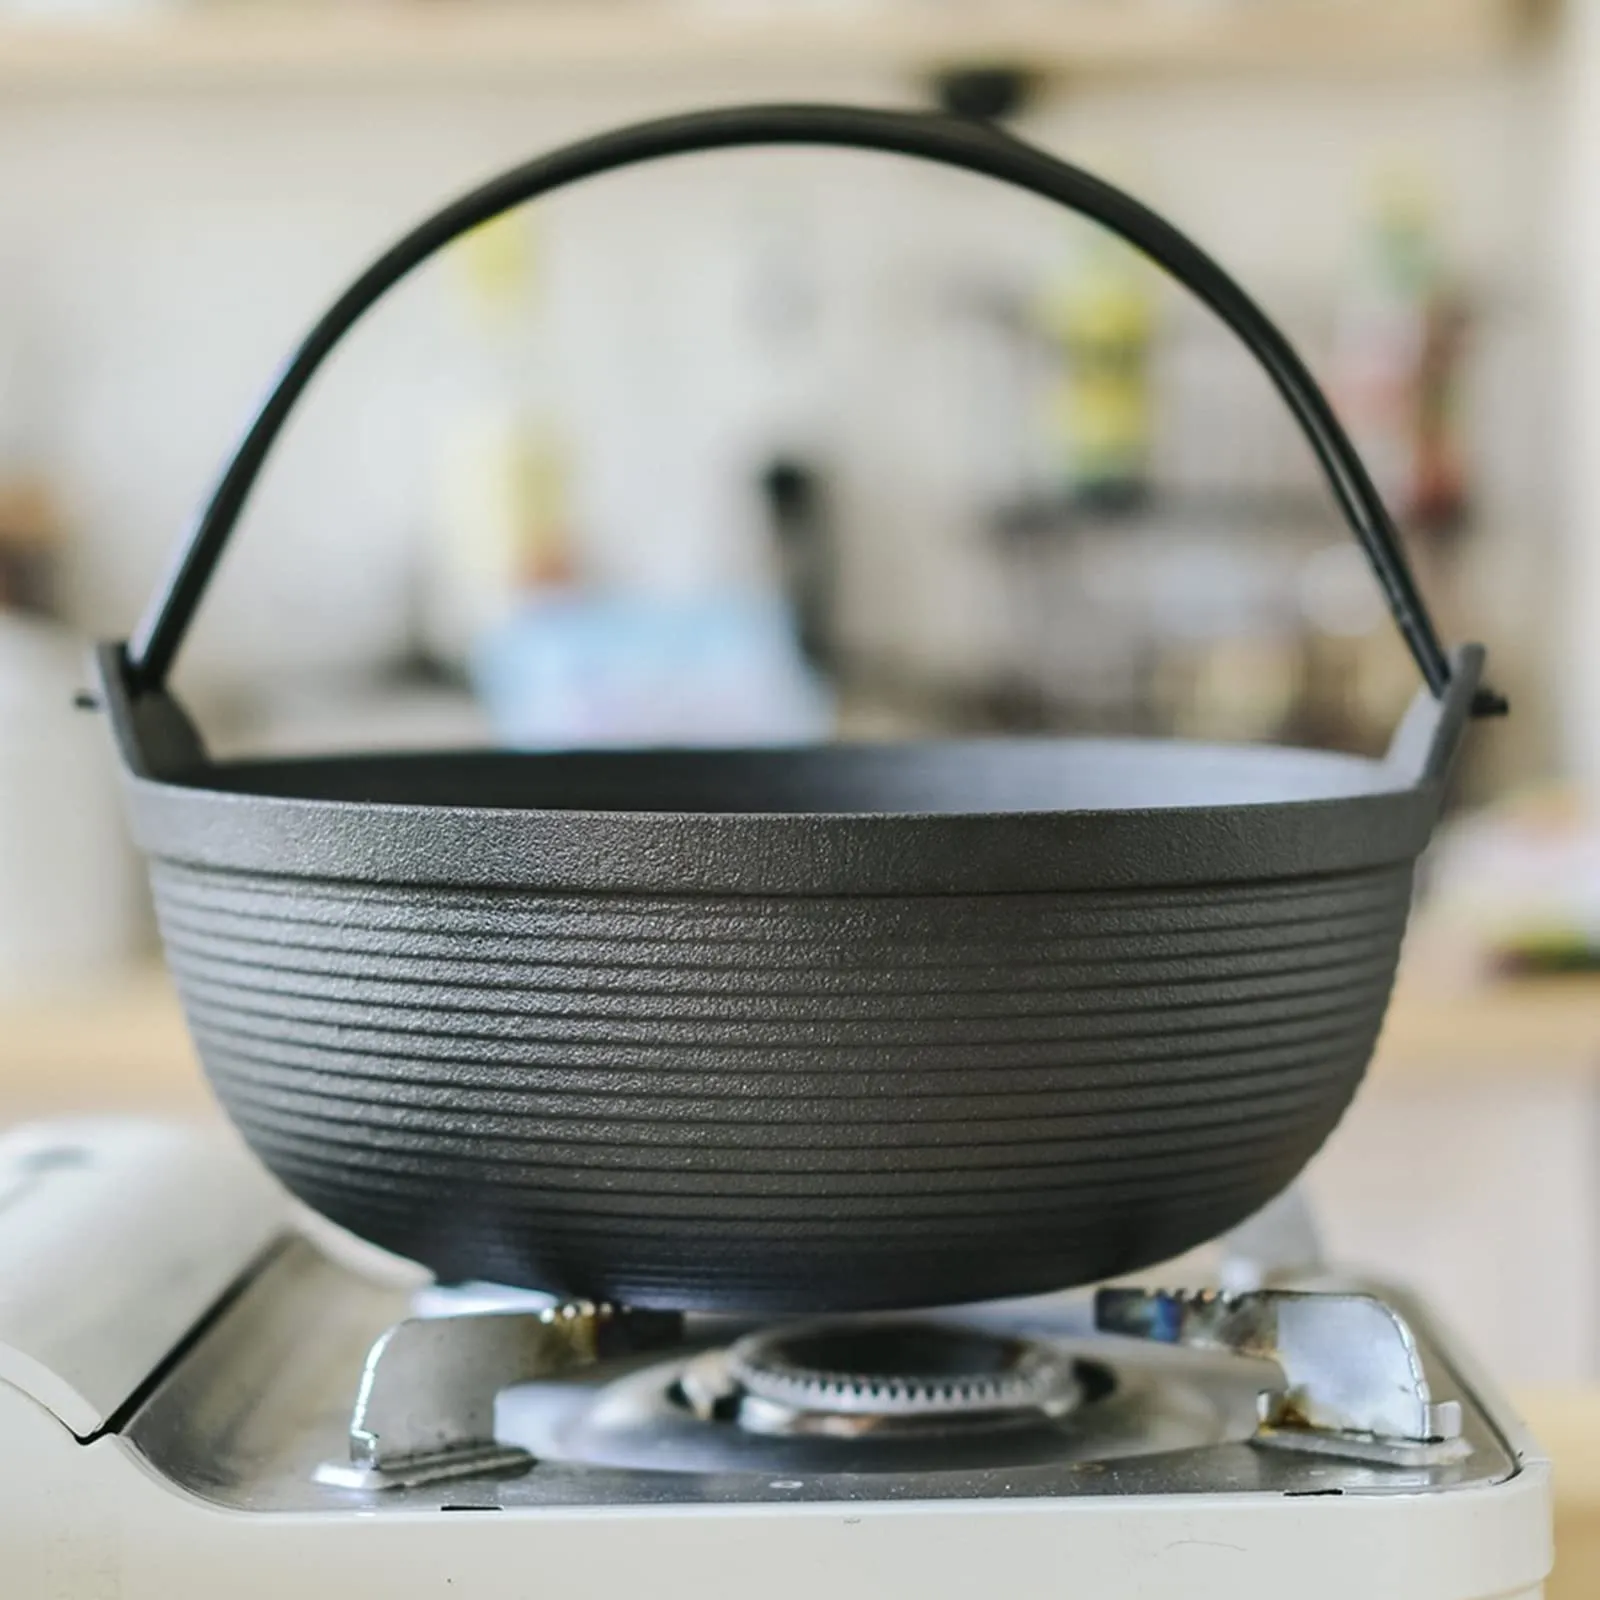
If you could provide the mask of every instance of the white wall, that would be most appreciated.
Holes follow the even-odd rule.
[[[1034,201],[981,191],[975,180],[883,162],[790,152],[740,155],[604,184],[552,203],[548,231],[564,359],[586,452],[582,492],[587,527],[609,560],[691,571],[751,561],[754,506],[742,484],[786,414],[838,459],[851,546],[856,630],[952,662],[985,649],[996,618],[993,574],[973,550],[961,359],[948,331],[952,278],[1028,276],[1058,250],[1059,227]],[[905,91],[892,83],[835,81],[626,87],[590,93],[472,87],[13,94],[0,107],[0,374],[11,367],[10,395],[0,394],[0,441],[19,438],[57,473],[82,536],[72,583],[78,614],[91,629],[125,631],[263,380],[316,309],[400,226],[481,174],[586,127],[707,99],[815,94],[883,100]],[[1516,527],[1520,555],[1542,536],[1551,463],[1537,309],[1548,252],[1549,72],[1537,62],[1465,76],[1155,85],[1079,92],[1032,119],[1030,130],[1060,148],[1112,164],[1217,251],[1273,306],[1327,297],[1348,262],[1374,172],[1397,157],[1430,173],[1460,262],[1510,315],[1484,344],[1474,428],[1493,517]],[[432,439],[464,375],[461,332],[436,279],[424,274],[367,326],[318,387],[270,473],[189,661],[223,680],[284,662],[363,660],[395,643],[402,625],[404,550],[430,515]],[[753,304],[758,266],[789,236],[801,240],[830,296],[808,370],[787,387],[774,373],[782,349],[760,343]],[[1519,584],[1546,567],[1517,558],[1491,593],[1516,610]]]

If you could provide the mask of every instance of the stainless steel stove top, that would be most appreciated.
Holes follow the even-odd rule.
[[[1536,1600],[1549,1560],[1549,1470],[1488,1384],[1406,1296],[1328,1277],[1276,1273],[1235,1295],[1124,1287],[903,1318],[753,1326],[549,1303],[500,1291],[419,1290],[317,1236],[237,1146],[178,1128],[111,1123],[41,1128],[0,1138],[0,1568],[11,1596],[114,1593],[124,1600],[225,1591],[242,1600],[341,1593],[521,1600],[530,1584],[598,1598],[646,1586],[657,1600],[805,1600],[905,1593],[948,1600],[1001,1584],[1019,1600],[1076,1591],[1106,1600],[1280,1600],[1290,1572],[1301,1600]]]
[[[581,1373],[513,1386],[497,1402],[495,1435],[535,1458],[518,1473],[377,1489],[328,1484],[318,1469],[343,1457],[368,1347],[411,1310],[407,1294],[378,1286],[295,1239],[278,1248],[134,1415],[125,1436],[159,1474],[217,1505],[249,1511],[346,1512],[356,1507],[379,1517],[439,1508],[1013,1498],[1254,1492],[1273,1495],[1402,1494],[1495,1484],[1515,1473],[1515,1456],[1465,1382],[1425,1337],[1419,1347],[1434,1397],[1462,1406],[1461,1459],[1428,1465],[1390,1466],[1255,1445],[1262,1376],[1259,1363],[1094,1334],[1090,1299],[1028,1303],[1017,1319],[1109,1383],[1109,1392],[1034,1426],[936,1437],[846,1438],[750,1434],[731,1422],[703,1421],[681,1397],[683,1378],[698,1357],[724,1349],[743,1331],[735,1324],[691,1324],[683,1347],[605,1360]],[[969,1327],[1005,1321],[1004,1310],[968,1313]]]

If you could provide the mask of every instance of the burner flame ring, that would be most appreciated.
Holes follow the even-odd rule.
[[[1078,1402],[1081,1389],[1074,1362],[1066,1353],[1038,1341],[945,1324],[899,1320],[812,1322],[756,1332],[737,1341],[727,1353],[727,1373],[745,1396],[796,1413],[847,1418],[877,1418],[911,1422],[1059,1416]]]

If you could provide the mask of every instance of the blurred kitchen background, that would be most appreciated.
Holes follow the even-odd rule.
[[[1288,329],[1325,381],[1393,506],[1447,637],[1484,639],[1515,716],[1475,735],[1373,1081],[1315,1173],[1334,1247],[1428,1290],[1508,1377],[1600,1378],[1600,977],[1600,638],[1600,4],[1491,0],[368,0],[271,6],[264,0],[0,0],[0,995],[0,1120],[62,1108],[205,1106],[157,961],[98,719],[71,710],[85,638],[125,636],[264,383],[308,322],[399,229],[493,170],[590,129],[704,103],[788,97],[949,106],[1004,123],[1130,187],[1211,249]],[[177,677],[217,752],[473,743],[745,742],[1023,730],[1107,730],[1380,749],[1415,686],[1414,671],[1289,419],[1245,354],[1198,308],[1094,229],[980,180],[872,155],[761,150],[611,175],[479,231],[386,300],[320,378],[268,470]]]

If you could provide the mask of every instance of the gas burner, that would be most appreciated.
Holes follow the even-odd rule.
[[[1231,1441],[1411,1470],[1449,1467],[1470,1455],[1457,1400],[1435,1401],[1413,1329],[1389,1304],[1367,1293],[1264,1290],[1235,1295],[1106,1288],[1097,1295],[1089,1339],[1041,1337],[952,1315],[940,1320],[849,1317],[752,1330],[586,1303],[408,1318],[391,1327],[370,1348],[350,1423],[347,1458],[324,1460],[315,1477],[328,1487],[369,1491],[526,1470],[538,1461],[673,1474],[899,1474],[1047,1466]],[[1167,1370],[1150,1368],[1150,1346],[1170,1346]]]
[[[781,1327],[745,1335],[724,1352],[710,1352],[687,1368],[680,1387],[690,1408],[707,1420],[730,1418],[756,1433],[813,1433],[844,1437],[963,1428],[1027,1425],[1066,1414],[1084,1393],[1075,1361],[1058,1347],[1035,1340],[928,1321],[852,1319]]]

